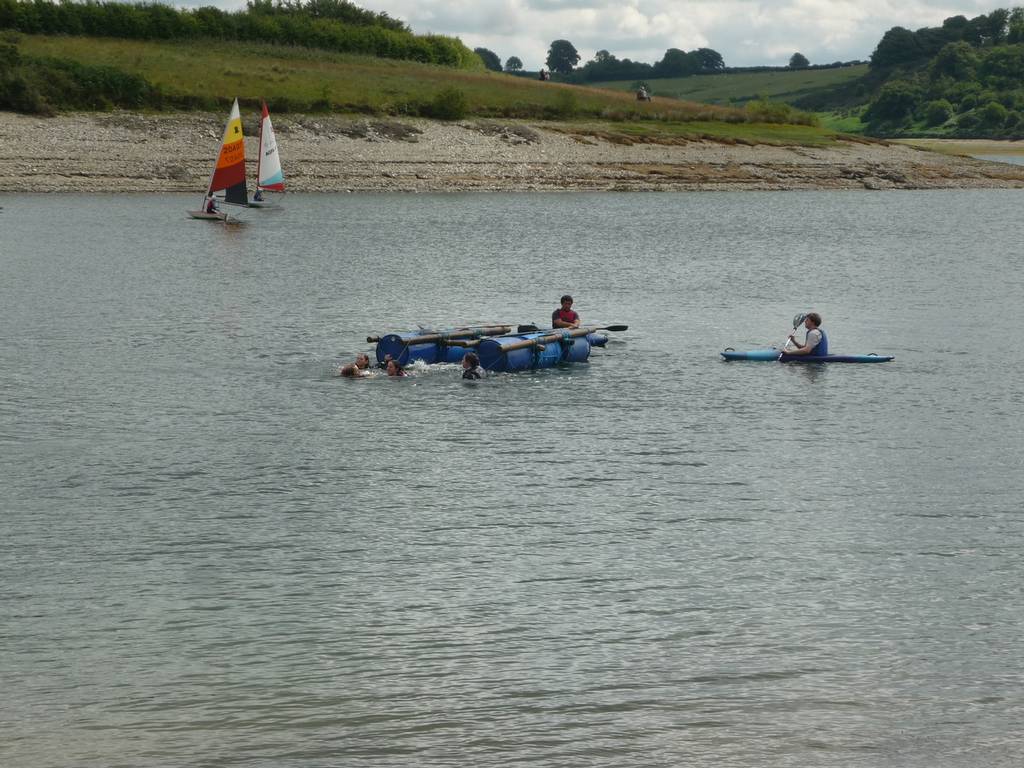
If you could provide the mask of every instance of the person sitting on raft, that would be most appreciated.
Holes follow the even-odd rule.
[[[804,355],[821,356],[828,355],[828,342],[826,334],[820,327],[822,321],[819,313],[811,312],[804,317],[804,325],[807,330],[803,345],[784,350],[786,355]],[[787,338],[795,344],[795,332]]]
[[[563,295],[560,300],[561,304],[560,308],[555,310],[552,316],[552,328],[578,328],[580,325],[580,318],[578,314],[571,309],[573,302],[573,298],[569,295]]]
[[[476,380],[484,378],[486,374],[484,369],[480,365],[479,358],[477,354],[473,352],[467,352],[463,358],[462,365],[463,369],[462,378],[469,380]]]
[[[361,353],[356,356],[355,362],[342,366],[339,371],[339,375],[345,377],[356,377],[368,375],[370,364],[368,356],[364,353]]]
[[[393,359],[389,359],[387,362],[387,375],[390,377],[404,377],[408,375],[404,370],[403,366],[397,361]]]

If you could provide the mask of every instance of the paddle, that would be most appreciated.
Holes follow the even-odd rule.
[[[593,326],[561,331],[557,331],[531,339],[527,339],[501,346],[503,352],[513,351],[560,340],[566,336],[572,338],[584,336],[599,330],[614,331],[612,332],[624,331],[628,329],[628,325],[611,325],[607,326]]]
[[[789,335],[787,335],[784,345],[779,355],[780,360],[786,352],[794,334],[806,318],[805,314],[801,313],[794,316],[793,323],[793,328]]]
[[[501,325],[497,326],[482,326],[459,329],[452,332],[423,334],[403,340],[405,344],[409,345],[434,341],[472,337],[479,335],[488,336],[499,336],[508,333],[512,327],[508,325]],[[378,335],[367,337],[367,343],[379,342],[382,337]]]

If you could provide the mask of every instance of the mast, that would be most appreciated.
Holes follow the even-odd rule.
[[[257,160],[256,189],[258,190],[262,189],[261,182],[261,174],[263,150],[264,123],[268,115],[266,102],[262,100],[262,110],[259,128],[258,155]]]

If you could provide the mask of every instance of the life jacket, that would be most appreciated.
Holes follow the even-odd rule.
[[[821,333],[821,339],[819,343],[809,354],[811,356],[825,356],[829,354],[828,347],[828,340],[827,335],[823,329],[820,327],[816,329]]]

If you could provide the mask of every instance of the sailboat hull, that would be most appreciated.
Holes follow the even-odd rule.
[[[187,212],[190,217],[194,219],[216,221],[227,221],[228,214],[221,212],[210,213],[200,210],[189,210]]]

